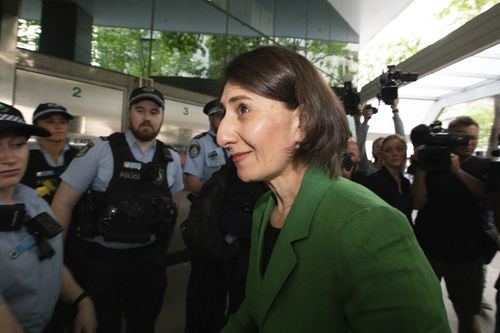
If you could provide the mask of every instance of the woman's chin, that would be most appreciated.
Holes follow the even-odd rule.
[[[246,172],[241,168],[237,168],[237,173],[239,178],[244,182],[245,182],[260,181],[253,178],[251,173]]]

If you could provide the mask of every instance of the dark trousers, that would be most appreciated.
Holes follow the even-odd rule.
[[[191,258],[191,271],[188,282],[186,302],[186,314],[185,333],[215,333],[220,331],[225,323],[226,295],[227,293],[225,277],[225,272],[221,266],[212,262]]]
[[[244,239],[240,239],[240,249],[235,257],[225,262],[217,262],[192,258],[191,261],[191,272],[189,277],[186,302],[186,321],[184,333],[212,333],[219,332],[225,324],[228,316],[237,311],[244,298],[250,245],[249,240]]]
[[[154,333],[155,322],[160,312],[163,301],[164,292],[166,287],[166,271],[165,250],[156,243],[148,246],[134,249],[120,250],[109,249],[90,242],[85,242],[85,256],[81,271],[81,275],[78,279],[86,290],[91,296],[96,309],[98,324],[98,332],[107,333],[120,333],[122,316],[126,319],[126,333]]]

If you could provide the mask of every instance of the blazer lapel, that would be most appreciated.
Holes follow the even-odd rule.
[[[268,266],[264,275],[262,275],[261,264],[264,237],[270,217],[271,212],[274,205],[274,199],[270,196],[267,202],[260,221],[257,256],[258,262],[258,274],[261,279],[257,297],[259,303],[256,320],[260,328],[270,307],[277,296],[288,277],[297,264],[297,258],[293,246],[293,242],[308,237],[313,216],[322,198],[325,194],[331,183],[330,177],[323,172],[311,167],[310,167],[303,179],[302,183],[296,198],[286,219],[285,225],[281,231],[272,253]]]

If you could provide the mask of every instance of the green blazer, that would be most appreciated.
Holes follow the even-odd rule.
[[[261,261],[264,235],[275,201],[271,193],[266,193],[259,201],[254,211],[249,269],[246,288],[246,298],[238,312],[231,316],[223,332],[307,333],[311,332],[396,333],[449,333],[450,330],[444,306],[439,282],[417,242],[405,216],[364,187],[343,178],[332,180],[326,172],[310,167],[304,178],[299,191],[275,245],[266,272],[262,274]]]

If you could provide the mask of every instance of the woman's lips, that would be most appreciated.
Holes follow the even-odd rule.
[[[235,153],[231,155],[232,158],[234,163],[236,163],[240,162],[248,156],[248,152],[244,152],[242,153]]]
[[[11,170],[7,170],[3,171],[0,172],[0,176],[5,177],[13,177],[18,175],[20,171],[19,169],[15,169]]]

